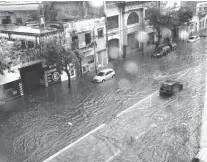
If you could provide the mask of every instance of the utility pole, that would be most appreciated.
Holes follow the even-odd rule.
[[[142,20],[141,29],[142,27],[141,31],[144,32],[144,6],[142,9]],[[141,43],[142,54],[144,57],[144,42]]]
[[[98,72],[97,71],[97,67],[96,54],[96,45],[95,41],[96,43],[95,29],[95,19],[94,17],[94,22],[93,35],[93,43],[94,55],[95,69],[96,75]]]
[[[108,48],[108,30],[107,25],[108,25],[107,21],[106,8],[106,1],[103,1],[104,14],[105,20],[105,26],[106,32],[105,30],[106,36],[106,52],[108,56],[108,51],[109,53]],[[102,59],[102,61],[103,61],[103,60]],[[108,63],[107,62],[107,64],[108,64]]]

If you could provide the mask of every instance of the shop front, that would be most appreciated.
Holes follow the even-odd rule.
[[[0,76],[0,104],[2,104],[13,99],[24,95],[22,83],[18,69],[15,69],[13,73],[9,73],[5,72],[5,74]]]
[[[34,91],[36,91],[40,88],[43,87],[47,87],[53,84],[61,82],[61,75],[59,71],[57,70],[56,65],[53,65],[47,66],[40,60],[41,61],[36,61],[28,63],[24,65],[19,69],[23,85],[24,93],[30,94],[31,93]]]

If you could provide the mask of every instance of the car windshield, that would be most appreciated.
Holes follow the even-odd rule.
[[[162,84],[162,88],[169,89],[170,89],[171,86],[167,84]]]
[[[195,39],[195,37],[191,37],[188,39]]]
[[[104,76],[105,73],[104,72],[100,72],[96,75],[99,76]]]

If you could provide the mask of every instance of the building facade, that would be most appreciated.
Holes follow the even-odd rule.
[[[183,1],[181,3],[183,8],[184,7],[188,7],[192,9],[193,11],[193,16],[190,26],[186,27],[186,30],[187,28],[189,34],[199,33],[205,31],[207,28],[207,15],[206,17],[207,9],[207,1]]]
[[[134,50],[141,49],[142,47],[141,41],[140,43],[137,38],[137,34],[141,31],[146,31],[148,34],[153,33],[153,30],[147,26],[145,26],[145,10],[147,6],[148,5],[144,2],[137,2],[129,1],[127,2],[110,2],[106,3],[107,28],[108,38],[109,60],[113,60],[114,51],[115,52],[119,53],[118,54],[114,54],[119,56],[120,57],[124,57],[132,51]]]
[[[37,11],[42,5],[42,3],[38,2],[31,2],[29,1],[25,2],[21,2],[21,1],[17,3],[13,1],[13,2],[8,1],[6,2],[1,2],[0,5],[0,25],[15,25],[13,24],[19,25],[23,25],[27,23],[29,21],[33,19],[33,16],[31,15],[36,15]]]
[[[95,70],[96,67],[96,69],[100,69],[102,68],[108,64],[108,57],[106,47],[106,34],[105,19],[103,16],[102,18],[86,19],[75,21],[68,22],[64,24],[65,28],[66,46],[71,49],[76,50],[78,50],[80,55],[81,55],[82,60],[81,58],[82,73],[86,73],[86,72]]]

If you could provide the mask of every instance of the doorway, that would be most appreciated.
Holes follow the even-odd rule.
[[[42,85],[41,85],[40,81],[43,77],[44,73],[44,71],[42,67],[42,64],[40,63],[36,63],[38,64],[35,64],[21,68],[20,71],[20,73],[23,85],[24,93],[26,94],[30,94],[35,91],[39,89]]]

